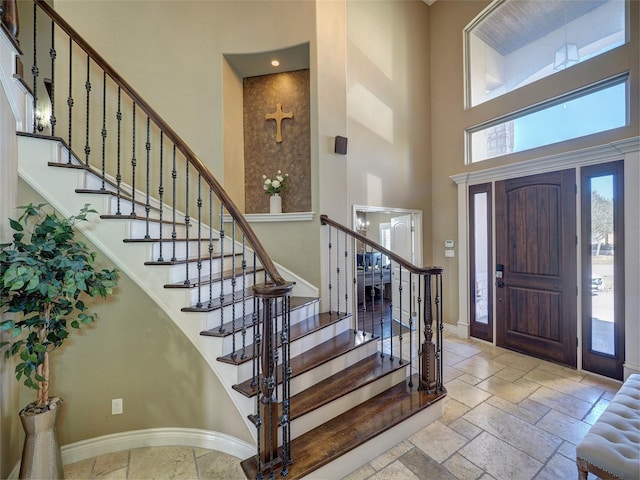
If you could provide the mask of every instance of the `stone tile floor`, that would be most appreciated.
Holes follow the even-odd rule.
[[[443,417],[364,466],[346,476],[344,480],[411,480],[420,479],[443,480],[561,480],[578,478],[575,462],[575,446],[606,407],[619,387],[619,383],[536,359],[471,339],[466,340],[445,334],[444,349],[444,378],[448,393]],[[65,478],[70,479],[230,479],[243,478],[238,459],[220,452],[191,447],[148,447],[109,454],[65,466]]]

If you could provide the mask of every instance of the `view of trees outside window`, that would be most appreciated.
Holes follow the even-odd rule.
[[[614,330],[614,270],[615,240],[613,234],[613,175],[606,175],[591,178],[591,234],[592,300],[592,342],[591,349],[598,352],[613,355],[615,354]]]

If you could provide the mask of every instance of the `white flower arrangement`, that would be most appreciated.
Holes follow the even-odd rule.
[[[289,176],[288,174],[282,174],[281,170],[278,170],[276,176],[273,178],[269,178],[265,175],[262,176],[263,180],[263,188],[266,194],[275,195],[281,192],[286,189],[286,183]]]

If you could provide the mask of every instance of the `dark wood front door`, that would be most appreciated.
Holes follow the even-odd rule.
[[[495,182],[496,221],[496,344],[501,346],[555,362],[575,367],[577,354],[577,323],[576,314],[577,292],[576,259],[576,215],[575,170],[567,170]]]

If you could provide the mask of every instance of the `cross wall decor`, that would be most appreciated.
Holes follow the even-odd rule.
[[[272,119],[276,121],[276,143],[280,143],[283,141],[281,124],[283,119],[289,119],[293,118],[293,112],[283,112],[281,103],[276,103],[276,111],[273,113],[268,113],[265,115],[265,119],[270,120]]]

